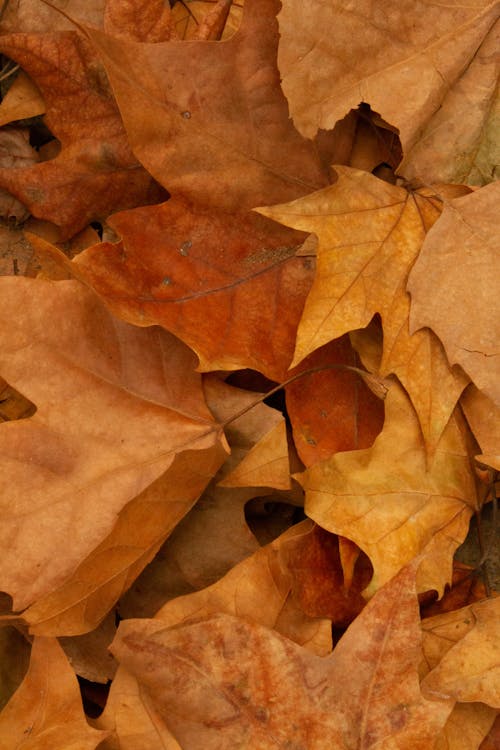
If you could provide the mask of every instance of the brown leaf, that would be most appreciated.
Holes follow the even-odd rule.
[[[74,25],[69,18],[57,10],[63,10],[66,14],[74,15],[81,21],[97,27],[102,27],[104,7],[106,0],[79,0],[51,0],[50,4],[41,2],[37,0],[16,0],[16,2],[8,2],[2,6],[0,15],[2,31],[18,31],[39,33],[65,29],[74,30]]]
[[[0,126],[10,123],[14,121],[37,116],[45,112],[45,103],[37,87],[27,75],[23,71],[19,71],[18,75],[2,100],[0,107]]]
[[[414,331],[425,326],[431,327],[442,341],[451,364],[459,363],[481,391],[496,403],[500,405],[500,382],[499,375],[500,304],[498,290],[498,277],[491,273],[496,266],[498,254],[496,239],[498,202],[500,194],[500,184],[492,184],[447,204],[440,219],[430,231],[409,277],[408,286],[411,296],[410,330]]]
[[[449,717],[444,727],[436,738],[433,750],[477,750],[490,729],[497,713],[494,709],[481,703],[457,703]]]
[[[287,104],[279,86],[279,75],[275,61],[278,38],[277,22],[274,17],[278,7],[276,0],[255,0],[245,5],[240,30],[222,44],[203,41],[168,42],[152,45],[125,42],[92,29],[86,29],[106,68],[134,154],[146,168],[170,193],[184,196],[200,205],[225,210],[243,212],[262,203],[288,200],[327,184],[328,173],[322,166],[313,143],[301,137],[289,120]]]
[[[38,750],[53,750],[57,748],[74,747],[83,750],[94,750],[109,733],[91,728],[85,720],[77,681],[64,653],[56,639],[36,638],[33,644],[29,671],[18,689],[0,715],[0,748],[7,750],[14,747]]]
[[[347,167],[337,166],[338,179],[334,185],[288,204],[257,209],[259,213],[299,230],[316,233],[319,239],[316,277],[306,303],[299,327],[293,365],[299,362],[307,355],[327,342],[353,330],[366,327],[376,312],[381,315],[384,338],[380,375],[395,373],[407,390],[417,411],[430,452],[432,452],[467,381],[459,369],[451,370],[439,343],[430,331],[421,331],[411,337],[408,325],[410,298],[406,291],[408,273],[416,259],[427,232],[440,215],[441,201],[438,195],[428,190],[409,192],[401,187],[389,184],[369,174]]]
[[[126,40],[138,42],[158,43],[176,37],[175,28],[170,6],[164,4],[163,0],[107,0],[104,15],[104,30],[112,36]],[[81,20],[79,14],[77,19]]]
[[[18,198],[37,217],[50,220],[61,227],[62,239],[72,236],[92,220],[103,220],[113,211],[160,200],[165,194],[137,162],[130,150],[120,117],[103,70],[88,42],[73,31],[42,34],[13,34],[1,36],[0,50],[19,63],[39,87],[47,107],[45,122],[61,143],[61,151],[56,157],[31,167],[16,169],[0,169],[0,184]]]
[[[350,371],[340,369],[326,370],[305,376],[285,387],[287,410],[292,426],[295,445],[300,458],[306,466],[329,457],[335,452],[369,447],[382,428],[384,411],[382,401],[373,395],[360,376]],[[311,368],[334,365],[346,365],[359,367],[359,361],[347,335],[323,346],[307,357],[294,369],[293,374]]]
[[[117,244],[103,243],[87,250],[76,259],[73,273],[80,274],[104,298],[115,314],[132,323],[143,326],[158,323],[174,333],[197,352],[201,370],[250,368],[259,370],[275,381],[284,379],[293,353],[296,329],[313,276],[313,261],[309,258],[294,258],[294,252],[303,240],[303,235],[277,226],[254,215],[231,215],[217,210],[205,211],[179,199],[172,199],[159,206],[142,208],[117,214],[110,221],[110,225],[123,238]]]
[[[496,471],[500,471],[500,406],[495,403],[471,383],[462,395],[461,404],[470,427],[481,448],[482,454],[477,457],[479,461],[493,467]]]
[[[450,582],[453,553],[466,536],[470,518],[477,502],[474,478],[469,459],[469,437],[458,410],[452,416],[437,447],[429,468],[417,418],[402,388],[395,382],[385,399],[386,416],[383,430],[370,449],[335,454],[329,459],[313,465],[302,474],[296,476],[306,491],[305,513],[324,528],[351,539],[369,556],[374,568],[374,575],[366,593],[372,594],[418,554],[424,555],[418,578],[419,592],[434,588],[441,594],[446,583]]]
[[[306,5],[297,0],[285,0],[279,19],[281,37],[278,59],[285,94],[289,100],[292,117],[300,132],[309,137],[314,136],[319,128],[330,128],[352,108],[365,101],[386,120],[399,129],[405,155],[438,123],[432,119],[453,88],[462,86],[462,74],[474,60],[478,49],[499,16],[497,3],[483,0],[469,7],[455,3],[445,6],[430,6],[424,2],[401,3],[397,0],[384,0],[375,5],[367,3],[353,9],[338,0],[318,0]],[[475,106],[465,99],[460,110],[460,119],[464,109]],[[332,35],[325,35],[325,29],[333,29]],[[475,142],[468,158],[473,159]],[[425,173],[418,176],[429,182]]]
[[[52,282],[8,277],[0,279],[3,321],[0,330],[0,368],[8,380],[38,406],[34,417],[1,425],[3,500],[4,555],[2,561],[2,588],[13,595],[15,609],[22,608],[57,588],[112,530],[120,512],[134,516],[126,505],[156,480],[166,482],[161,476],[171,467],[174,474],[180,469],[173,459],[189,464],[183,453],[190,450],[199,455],[200,473],[192,466],[177,522],[193,503],[189,481],[199,494],[198,484],[209,479],[203,475],[203,462],[217,462],[217,428],[205,404],[199,375],[193,372],[193,355],[180,342],[158,329],[137,329],[114,320],[93,294],[77,282]],[[162,540],[160,523],[154,529],[159,546]],[[65,555],[53,555],[54,548],[64,548]],[[130,537],[123,554],[132,554]],[[105,578],[108,571],[96,565],[100,575]],[[147,536],[151,530],[144,524],[142,532]],[[128,527],[135,535],[137,526]]]
[[[498,656],[498,624],[500,609],[500,598],[491,598],[471,605],[460,610],[437,616],[424,621],[421,625],[429,643],[424,639],[424,653],[431,670],[421,683],[424,694],[428,696],[450,696],[461,702],[482,702],[496,709],[500,709],[500,664]],[[440,660],[435,667],[436,651],[440,651]]]
[[[271,630],[228,615],[217,615],[172,628],[159,628],[157,622],[131,621],[121,624],[112,652],[146,688],[182,746],[203,750],[233,748],[237,746],[267,748],[287,745],[317,750],[326,747],[343,750],[393,743],[403,750],[427,750],[437,731],[443,726],[452,707],[451,701],[425,700],[420,693],[416,669],[419,658],[419,628],[414,569],[405,570],[374,597],[345,634],[331,656],[321,658],[308,652]]]

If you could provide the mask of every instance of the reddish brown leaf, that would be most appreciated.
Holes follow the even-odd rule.
[[[0,38],[0,50],[18,62],[34,80],[43,95],[47,110],[45,122],[61,143],[61,151],[55,158],[28,168],[0,169],[0,184],[18,198],[35,216],[49,220],[61,227],[61,238],[69,237],[93,220],[103,220],[113,211],[160,200],[165,195],[133,157],[103,70],[87,41],[73,31],[41,34],[10,34]]]
[[[108,303],[115,314],[137,325],[159,324],[171,331],[195,350],[200,360],[200,370],[250,368],[259,370],[275,381],[284,379],[292,356],[297,325],[313,276],[313,260],[293,257],[303,238],[302,234],[281,228],[255,215],[235,215],[196,208],[179,199],[172,199],[159,206],[142,208],[114,216],[109,223],[122,238],[117,244],[104,243],[88,250],[78,256],[73,272],[80,273]]]

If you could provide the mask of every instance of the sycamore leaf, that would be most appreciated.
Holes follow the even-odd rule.
[[[20,686],[0,715],[0,750],[10,750],[14,747],[24,750],[54,750],[54,748],[78,748],[78,750],[94,750],[109,733],[89,726],[85,719],[78,684],[74,673],[62,649],[56,639],[42,638],[34,638],[29,669],[27,674]]]
[[[425,326],[431,327],[442,341],[451,364],[459,363],[481,391],[498,405],[500,404],[500,301],[498,291],[498,279],[491,273],[498,263],[497,228],[498,203],[500,196],[500,184],[494,183],[463,197],[454,199],[445,206],[442,216],[426,237],[420,254],[409,276],[408,286],[411,296],[410,330],[414,331]]]
[[[500,23],[498,19],[490,28],[470,62],[452,87],[445,94],[440,105],[428,120],[413,148],[407,154],[399,170],[409,179],[424,179],[429,183],[439,182],[462,183],[470,185],[483,185],[498,179],[498,165],[500,161],[500,96],[498,86],[500,62],[497,52],[500,39]]]
[[[246,408],[250,409],[224,429],[231,448],[231,454],[193,508],[178,525],[155,559],[120,602],[121,617],[151,616],[169,599],[210,585],[227,573],[232,567],[257,550],[259,546],[245,519],[244,508],[246,503],[257,495],[270,493],[269,489],[246,487],[231,488],[219,485],[250,452],[277,429],[281,430],[284,420],[280,413],[262,403],[250,408],[258,394],[228,385],[215,375],[206,375],[204,379],[204,390],[209,408],[218,422],[222,422]],[[277,477],[284,483],[285,476],[281,474]]]
[[[14,121],[37,116],[45,112],[45,103],[37,87],[23,71],[19,71],[18,75],[12,85],[4,96],[0,105],[0,126],[10,123]]]
[[[369,447],[382,428],[384,410],[382,401],[374,396],[358,374],[340,369],[326,369],[317,373],[304,376],[286,387],[287,412],[292,425],[294,441],[298,454],[306,466],[328,457],[338,451]],[[359,367],[359,361],[347,335],[325,345],[304,359],[292,374],[312,368],[339,364]]]
[[[54,159],[20,169],[0,169],[0,185],[8,190],[27,206],[33,215],[53,222],[61,227],[61,238],[66,238],[76,233],[92,220],[103,219],[116,210],[158,201],[164,194],[148,173],[138,164],[130,150],[118,111],[103,71],[88,42],[73,31],[42,34],[11,34],[0,37],[0,50],[20,64],[38,86],[44,98],[47,110],[44,121],[61,143],[61,151]]]
[[[457,703],[443,728],[436,738],[433,750],[477,750],[490,729],[498,712],[488,706],[481,703]]]
[[[141,630],[145,629],[148,634],[164,631],[166,627],[182,625],[194,617],[198,619],[220,612],[239,616],[251,622],[256,622],[272,627],[310,649],[314,653],[325,655],[331,651],[331,627],[327,620],[312,619],[303,614],[290,598],[290,575],[280,567],[281,546],[302,532],[302,525],[289,530],[271,544],[257,551],[248,558],[232,568],[220,581],[200,591],[174,599],[160,609],[154,620],[132,620]],[[99,727],[113,729],[119,733],[122,750],[155,749],[178,750],[178,746],[168,729],[169,714],[163,715],[148,691],[121,665],[111,688],[109,698],[104,712],[97,722]]]
[[[209,212],[195,207],[182,200],[174,198],[158,206],[141,208],[115,215],[108,223],[123,238],[115,244],[103,243],[81,253],[70,268],[74,274],[82,276],[106,301],[116,315],[137,325],[161,324],[196,350],[201,370],[251,368],[259,370],[272,379],[284,380],[292,356],[297,326],[313,277],[313,259],[293,257],[304,236],[253,215],[232,215],[215,210]]]
[[[275,60],[278,32],[275,16],[278,6],[277,0],[254,0],[245,5],[240,29],[224,43],[200,41],[172,41],[156,44],[127,42],[88,28],[86,32],[92,40],[105,67],[118,104],[133,152],[150,173],[170,192],[222,211],[244,211],[263,203],[290,199],[328,184],[328,169],[322,165],[314,144],[300,136],[289,119],[287,104],[279,86],[279,75]]]
[[[381,314],[384,338],[380,375],[395,373],[407,390],[417,411],[426,440],[432,452],[467,381],[461,371],[451,370],[438,342],[430,331],[421,331],[411,336],[408,327],[410,299],[406,291],[407,278],[427,232],[440,215],[441,201],[433,191],[425,190],[410,192],[401,187],[389,184],[369,174],[347,167],[335,166],[338,176],[336,183],[318,192],[287,204],[257,209],[260,213],[295,229],[315,233],[319,239],[316,277],[306,303],[299,327],[293,365],[297,363],[320,346],[350,331],[367,326],[375,313]]]
[[[139,621],[129,621],[121,624],[112,648],[118,659],[146,688],[182,746],[195,750],[212,750],[239,747],[269,749],[287,745],[319,750],[327,746],[333,750],[346,750],[377,745],[412,750],[427,750],[437,731],[443,726],[452,707],[451,701],[423,699],[419,690],[417,668],[420,652],[418,610],[415,593],[415,571],[414,566],[404,571],[376,595],[350,627],[329,657],[318,657],[271,630],[225,614],[204,618],[171,628],[162,628]]]
[[[302,475],[295,475],[306,491],[305,513],[324,528],[351,539],[369,556],[374,568],[374,575],[366,593],[372,594],[418,554],[424,555],[418,578],[419,592],[434,588],[442,595],[445,584],[450,581],[453,554],[467,534],[470,517],[476,506],[476,494],[474,478],[470,463],[470,439],[457,409],[444,431],[429,468],[416,414],[402,388],[394,382],[385,400],[386,416],[383,430],[369,449],[339,453],[310,467]]]
[[[461,397],[461,404],[470,427],[482,451],[482,455],[477,457],[479,461],[493,467],[496,471],[500,471],[500,405],[496,405],[492,400],[471,383]]]
[[[498,639],[498,624],[500,612],[500,598],[491,598],[473,604],[460,610],[433,617],[423,621],[422,626],[425,635],[424,642],[424,651],[431,670],[422,683],[422,689],[428,697],[435,694],[450,696],[461,702],[482,702],[496,709],[500,709],[500,665]],[[436,650],[442,652],[438,665],[433,666],[436,660]]]
[[[115,735],[107,739],[99,750],[183,750],[169,730],[164,718],[147,691],[124,667],[120,667],[112,683],[104,712],[96,719],[95,723],[100,729],[112,731]]]
[[[106,0],[83,0],[51,0],[50,4],[36,0],[16,0],[16,2],[9,2],[3,5],[1,11],[1,27],[3,31],[13,31],[34,32],[39,34],[56,30],[74,30],[74,25],[69,18],[57,10],[63,10],[67,14],[76,14],[81,21],[97,27],[102,27],[104,8]]]
[[[170,6],[164,4],[163,0],[126,0],[107,0],[104,15],[104,28],[107,33],[116,37],[132,41],[156,43],[168,40],[176,37],[175,28]],[[80,11],[76,16],[82,21]]]
[[[431,5],[422,1],[401,3],[397,0],[383,0],[377,4],[363,3],[353,8],[337,0],[316,0],[306,5],[298,0],[285,0],[279,18],[281,38],[278,55],[278,62],[293,119],[300,132],[309,137],[313,137],[319,128],[330,128],[351,109],[364,101],[399,129],[404,152],[411,160],[411,149],[438,127],[440,120],[435,114],[455,90],[463,85],[462,77],[498,17],[498,3],[485,0],[469,5],[453,2],[446,5]],[[481,136],[476,125],[474,136],[468,140],[468,161],[472,161]],[[482,115],[492,94],[490,85],[475,99],[482,104]],[[457,120],[463,119],[463,110],[475,109],[464,93]],[[474,84],[480,88],[487,80],[481,74],[474,66]],[[418,175],[429,182],[426,173]],[[448,140],[454,140],[447,128]]]
[[[124,506],[156,482],[169,481],[162,477],[171,466],[174,474],[190,464],[184,454],[189,450],[199,457],[201,469],[193,462],[180,497],[182,508],[174,505],[175,523],[188,510],[208,479],[204,474],[208,462],[212,475],[221,461],[217,427],[205,405],[200,376],[193,371],[194,356],[183,344],[159,329],[138,329],[116,321],[92,293],[75,281],[53,282],[1,277],[0,372],[37,406],[37,413],[28,419],[0,424],[2,472],[2,533],[4,537],[0,587],[14,596],[14,609],[21,609],[60,586],[73,571],[109,535],[122,510],[126,517],[118,522],[118,534],[123,533],[121,525],[134,510]],[[138,526],[130,525],[127,545],[137,538]],[[158,524],[154,530],[159,547],[163,539]],[[146,537],[154,524],[143,524]],[[64,548],[64,555],[53,555],[57,548]],[[107,572],[95,563],[102,577]]]

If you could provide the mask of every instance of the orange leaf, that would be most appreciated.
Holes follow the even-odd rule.
[[[380,375],[395,373],[408,391],[418,414],[426,440],[432,452],[467,381],[462,372],[451,370],[439,344],[430,331],[421,331],[411,337],[408,325],[410,298],[406,290],[407,276],[419,252],[426,233],[440,215],[441,203],[439,196],[429,190],[410,192],[352,168],[337,166],[338,179],[334,185],[288,204],[257,209],[259,213],[299,230],[316,233],[319,239],[316,278],[307,300],[298,331],[293,365],[325,343],[350,331],[366,327],[376,312],[381,315],[384,338]]]
[[[0,715],[0,747],[7,749],[15,747],[37,750],[54,750],[54,748],[78,748],[82,750],[93,750],[108,736],[109,732],[93,729],[87,723],[84,716],[77,679],[56,639],[36,638],[33,644],[29,671],[20,686]]]
[[[452,200],[445,206],[442,216],[426,237],[419,257],[409,276],[408,288],[412,297],[410,321],[410,330],[415,331],[425,326],[431,327],[443,342],[450,364],[459,363],[483,393],[500,406],[500,381],[499,374],[500,352],[500,301],[498,291],[498,278],[491,274],[498,261],[498,248],[496,239],[498,206],[500,195],[500,185],[495,183],[463,197]]]
[[[3,526],[2,589],[13,595],[15,609],[21,609],[56,589],[94,549],[106,539],[127,503],[159,481],[168,469],[177,470],[175,460],[189,464],[183,453],[199,450],[200,464],[216,462],[212,475],[221,461],[217,427],[205,403],[199,375],[193,371],[194,357],[178,340],[158,329],[138,329],[116,321],[89,290],[76,281],[51,282],[8,277],[0,279],[2,301],[0,335],[0,368],[7,380],[37,405],[37,413],[30,418],[0,425],[2,472]],[[201,491],[208,478],[193,464],[180,498],[183,508],[172,506],[177,521],[187,511]],[[130,526],[127,548],[137,536],[137,527]],[[158,543],[162,542],[160,524],[153,529]],[[147,535],[152,528],[146,524],[143,531]],[[64,556],[53,552],[64,548]]]
[[[193,750],[215,747],[224,750],[242,745],[265,749],[282,745],[319,749],[346,750],[390,742],[405,750],[427,750],[451,711],[452,701],[425,700],[420,693],[417,672],[420,651],[418,609],[415,593],[415,572],[413,566],[402,572],[376,595],[350,627],[329,657],[316,656],[269,629],[225,614],[202,618],[173,628],[160,628],[158,621],[129,621],[121,624],[112,648],[115,655],[149,692],[180,744]]]
[[[469,437],[458,410],[452,416],[437,447],[431,466],[427,467],[426,456],[416,415],[401,387],[394,382],[385,400],[386,416],[383,430],[370,449],[335,454],[329,459],[313,465],[302,474],[296,476],[306,491],[305,513],[328,531],[350,538],[369,556],[374,568],[374,576],[366,592],[372,594],[415,556],[424,553],[424,558],[418,576],[419,590],[436,589],[441,596],[445,585],[451,578],[452,558],[456,549],[466,536],[470,519],[476,503],[475,483],[469,460]]]

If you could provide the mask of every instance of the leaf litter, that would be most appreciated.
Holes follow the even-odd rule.
[[[467,750],[494,748],[500,703],[494,543],[479,548],[480,571],[454,560],[474,517],[481,532],[482,506],[494,497],[498,479],[498,290],[493,235],[496,191],[498,71],[493,53],[499,7],[489,1],[444,9],[418,3],[361,4],[354,14],[340,3],[252,0],[245,3],[136,0],[56,3],[21,0],[5,4],[0,17],[0,51],[22,69],[11,88],[2,86],[4,152],[0,173],[5,202],[0,285],[1,596],[0,747],[192,750],[204,748],[389,748]]]

